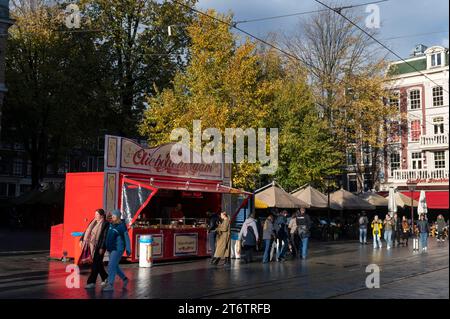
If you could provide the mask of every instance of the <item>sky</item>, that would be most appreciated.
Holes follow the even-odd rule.
[[[449,0],[390,0],[376,4],[379,8],[380,24],[377,38],[404,59],[409,57],[416,44],[423,44],[429,47],[434,45],[449,46]],[[313,0],[199,0],[196,7],[203,10],[212,8],[221,13],[233,13],[235,21],[274,16],[321,9],[325,8]],[[239,24],[239,27],[257,36],[264,38],[271,33],[289,34],[294,32],[298,32],[300,20],[307,19],[311,14],[271,20]],[[327,0],[321,0],[327,4],[350,5],[367,3],[374,0],[335,0],[331,2]],[[360,15],[365,19],[370,13],[366,13],[366,6],[353,8],[355,14]],[[387,58],[391,60],[398,60],[393,54],[389,54]],[[388,39],[401,36],[403,38]]]

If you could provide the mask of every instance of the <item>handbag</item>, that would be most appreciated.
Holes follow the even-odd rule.
[[[89,246],[87,242],[85,245],[84,243],[82,250],[78,263],[78,265],[89,265],[93,263],[93,260]]]

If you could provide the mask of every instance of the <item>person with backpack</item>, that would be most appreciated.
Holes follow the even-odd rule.
[[[109,226],[105,243],[105,249],[109,252],[108,275],[107,284],[103,287],[103,291],[114,291],[114,284],[115,276],[118,275],[123,281],[123,288],[125,290],[129,281],[119,266],[120,261],[125,250],[127,256],[131,256],[130,239],[129,241],[128,231],[124,220],[121,219],[121,214],[120,210],[114,210],[111,214],[111,222]]]
[[[252,213],[244,222],[239,234],[239,239],[241,242],[242,247],[243,255],[242,259],[244,263],[248,263],[252,262],[253,252],[254,251],[259,239],[259,236],[254,213]]]
[[[366,245],[367,243],[367,226],[369,222],[365,212],[363,211],[359,219],[359,238],[360,244],[362,244]]]
[[[419,220],[417,223],[417,228],[419,233],[420,245],[422,249],[422,251],[427,251],[427,245],[428,237],[430,229],[428,221],[425,219],[425,215],[423,213],[419,215]]]
[[[284,261],[285,259],[285,255],[287,251],[289,243],[288,239],[287,222],[287,211],[283,210],[276,219],[274,227],[275,227],[276,235],[278,242],[278,247],[277,261]]]
[[[296,217],[298,235],[300,240],[300,244],[299,251],[301,254],[300,258],[302,259],[306,259],[308,250],[308,243],[310,235],[310,230],[312,223],[312,222],[309,216],[305,212],[305,208],[302,207],[300,210],[300,215]]]
[[[381,231],[383,227],[382,224],[381,220],[378,219],[378,215],[376,215],[375,214],[374,219],[371,224],[373,239],[373,248],[375,249],[379,247],[380,248],[382,248],[381,235]]]

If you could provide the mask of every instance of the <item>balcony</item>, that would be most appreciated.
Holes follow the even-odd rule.
[[[415,181],[421,183],[433,183],[431,184],[441,183],[448,184],[449,178],[449,171],[446,167],[445,169],[436,169],[430,170],[426,169],[422,170],[397,170],[393,172],[393,180],[398,182]]]
[[[420,145],[422,149],[439,149],[448,148],[449,144],[448,143],[448,135],[442,134],[442,135],[422,136],[420,140]]]

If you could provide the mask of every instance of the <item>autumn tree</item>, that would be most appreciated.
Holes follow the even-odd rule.
[[[189,24],[192,19],[192,12],[183,6],[171,1],[141,0],[80,0],[79,3],[82,14],[82,23],[95,32],[96,43],[106,51],[105,58],[110,67],[108,71],[112,85],[109,90],[112,106],[116,112],[114,120],[118,134],[125,136],[137,136],[136,124],[141,118],[145,103],[146,96],[151,96],[155,93],[154,88],[164,88],[169,85],[177,71],[184,67],[186,60],[186,48],[189,40],[184,27]],[[183,0],[188,6],[193,6],[197,0]],[[168,34],[169,25],[173,31],[171,35]]]
[[[173,82],[173,88],[161,90],[157,96],[148,98],[149,106],[145,113],[140,129],[141,133],[147,136],[151,144],[157,144],[169,141],[169,137],[172,130],[179,127],[186,128],[192,131],[193,120],[201,120],[203,128],[212,127],[220,129],[223,133],[226,128],[260,128],[269,106],[265,97],[270,93],[266,89],[270,86],[262,77],[261,70],[255,44],[246,39],[239,45],[237,36],[231,32],[229,25],[225,24],[204,16],[199,16],[187,29],[191,42],[189,49],[189,63],[185,72],[177,72]],[[255,179],[258,172],[256,164],[246,163],[234,166],[233,182],[235,186],[251,189],[255,187]],[[231,22],[231,16],[220,15],[211,10],[207,14],[215,16],[224,21]]]
[[[318,109],[324,114],[332,133],[333,138],[331,142],[336,150],[341,152],[341,173],[346,173],[348,169],[357,174],[358,186],[358,192],[363,190],[364,175],[369,178],[374,187],[379,181],[379,175],[382,159],[378,152],[381,146],[381,137],[385,135],[384,123],[392,112],[381,102],[388,94],[382,83],[385,64],[385,58],[369,35],[376,35],[375,31],[368,29],[366,34],[332,10],[325,10],[313,15],[308,19],[300,23],[298,33],[292,36],[286,37],[285,45],[291,53],[295,54],[308,71],[308,77],[312,85],[314,100]],[[349,10],[341,10],[350,20],[360,23],[362,19]],[[355,166],[347,164],[344,158],[354,151],[357,156]],[[371,157],[372,161],[363,160],[366,156]],[[363,153],[367,155],[359,156]]]

